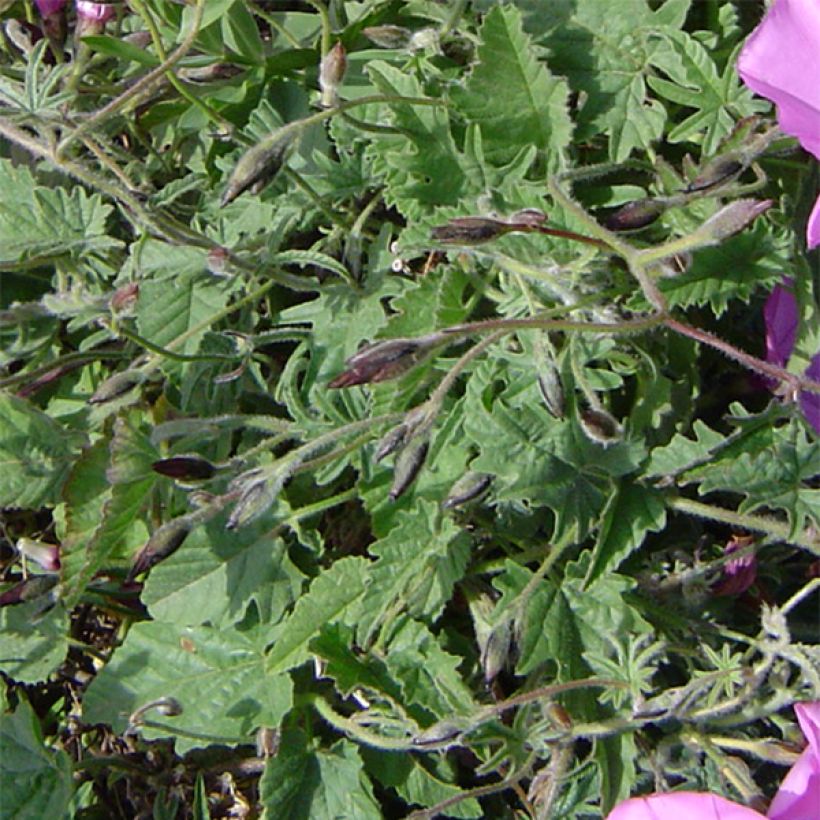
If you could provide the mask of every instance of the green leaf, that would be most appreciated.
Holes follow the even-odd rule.
[[[56,501],[69,471],[76,437],[66,434],[64,430],[48,416],[23,399],[7,393],[0,393],[0,506],[36,509]]]
[[[142,249],[138,262],[147,277],[140,285],[137,309],[137,321],[140,334],[156,345],[166,348],[173,345],[176,353],[193,354],[197,352],[200,342],[210,326],[213,317],[226,306],[230,287],[224,282],[215,279],[207,273],[205,252],[190,247],[170,246],[150,239]],[[173,371],[176,365],[166,358],[163,366]]]
[[[653,55],[660,47],[655,36],[659,25],[646,0],[625,0],[618,4],[618,13],[613,15],[611,6],[595,0],[577,0],[564,11],[564,16],[555,15],[555,24],[545,42],[551,53],[549,62],[555,74],[567,76],[572,91],[586,93],[587,99],[579,114],[577,139],[587,139],[596,134],[605,134],[609,137],[608,154],[613,162],[622,162],[637,148],[649,149],[654,141],[660,138],[666,118],[665,108],[647,94],[646,78]]]
[[[127,418],[121,417],[116,420],[110,447],[110,464],[102,476],[99,462],[89,462],[90,472],[85,475],[82,469],[73,475],[67,491],[69,526],[63,545],[61,573],[64,599],[69,606],[76,604],[86,587],[100,569],[113,559],[130,554],[147,540],[147,529],[139,518],[157,478],[150,465],[159,456],[147,436],[135,428]],[[89,540],[85,523],[90,524],[92,532]]]
[[[33,683],[46,680],[65,660],[69,644],[68,634],[69,622],[66,608],[60,603],[44,611],[42,601],[34,600],[0,608],[0,670],[21,683]]]
[[[154,619],[185,625],[209,623],[215,626],[226,626],[237,623],[244,618],[250,605],[255,602],[260,621],[264,623],[278,623],[287,608],[298,598],[303,576],[290,561],[283,540],[270,537],[269,527],[251,526],[233,531],[225,530],[225,516],[220,516],[206,526],[193,530],[179,550],[152,570],[146,582],[142,599]]]
[[[81,40],[95,52],[127,61],[132,61],[144,66],[152,68],[159,64],[159,60],[150,52],[122,39],[105,35],[84,36]]]
[[[120,242],[109,237],[106,232],[106,222],[111,210],[98,194],[89,195],[79,186],[69,188],[39,186],[26,165],[13,165],[8,159],[0,159],[0,187],[3,191],[3,199],[0,203],[0,268],[39,265],[52,258],[71,256],[76,259],[108,251],[119,246]]]
[[[135,710],[161,698],[175,698],[184,711],[176,717],[163,717],[149,710],[144,719],[158,725],[144,727],[141,731],[148,738],[176,736],[179,752],[219,742],[240,743],[252,742],[252,732],[258,725],[276,726],[291,707],[292,685],[289,677],[266,672],[264,651],[267,640],[264,632],[241,632],[233,628],[185,627],[163,622],[145,622],[133,625],[112,659],[93,680],[84,697],[84,718],[92,723],[105,721],[119,732],[126,728],[128,718]]]
[[[623,560],[640,547],[647,532],[662,530],[666,523],[665,507],[662,494],[656,490],[638,485],[629,479],[623,479],[615,493],[611,496],[604,512],[586,582],[590,584],[600,577],[617,568]]]
[[[549,164],[554,167],[556,158],[569,143],[573,127],[567,112],[569,92],[566,83],[550,75],[529,37],[523,32],[520,12],[513,6],[498,5],[487,14],[479,31],[478,61],[474,65],[463,87],[456,86],[453,90],[453,98],[464,117],[481,128],[485,156],[489,162],[498,165],[511,161],[523,144],[532,144],[549,155]]]
[[[266,668],[268,674],[285,671],[299,665],[309,657],[308,642],[319,633],[323,625],[343,620],[351,607],[360,597],[365,590],[366,562],[363,558],[349,557],[337,561],[313,580],[308,591],[300,597],[293,611],[283,624],[276,641],[267,659]]]
[[[4,708],[0,716],[0,778],[2,782],[2,815],[8,818],[67,818],[73,787],[71,760],[63,750],[52,750],[45,745],[38,719],[27,701],[21,700],[13,712],[9,712]]]
[[[278,754],[268,759],[260,784],[260,797],[264,812],[263,817],[269,820],[298,820],[309,817],[313,820],[337,820],[341,818],[361,818],[365,820],[381,820],[383,814],[373,795],[372,787],[364,772],[357,748],[347,740],[339,741],[327,750],[308,751],[302,737],[290,732],[283,740]]]
[[[376,173],[385,177],[386,185],[385,198],[388,204],[395,206],[406,218],[417,218],[431,210],[435,206],[457,203],[467,182],[451,132],[445,106],[414,105],[406,103],[392,103],[390,109],[393,120],[402,133],[395,136],[381,136],[373,139],[369,151]],[[423,89],[414,77],[380,61],[373,61],[368,66],[368,74],[381,93],[393,96],[424,97]]]
[[[379,559],[369,568],[367,590],[361,604],[361,612],[357,623],[359,644],[368,646],[378,629],[389,624],[391,619],[405,612],[418,619],[434,620],[450,597],[454,584],[462,577],[469,555],[469,543],[452,521],[445,519],[437,524],[438,508],[429,501],[419,501],[412,510],[399,513],[389,535],[370,546],[368,551]]]

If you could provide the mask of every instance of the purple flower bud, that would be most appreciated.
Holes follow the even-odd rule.
[[[17,549],[24,557],[37,563],[45,570],[49,572],[57,572],[60,568],[59,547],[53,544],[49,544],[41,541],[24,537],[19,539],[16,544]]]
[[[604,223],[605,227],[613,231],[622,231],[639,230],[655,222],[666,210],[666,205],[662,200],[646,199],[635,200],[627,203],[607,217]]]
[[[346,361],[346,369],[329,383],[329,388],[340,388],[369,383],[382,382],[399,376],[420,362],[424,355],[440,341],[440,337],[434,333],[428,336],[414,338],[398,338],[377,342],[366,346]]]
[[[749,589],[756,579],[757,559],[755,554],[750,553],[729,561],[724,565],[722,575],[712,587],[713,594],[719,596],[737,596]],[[748,546],[754,539],[750,536],[735,536],[725,545],[724,554],[729,555]]]
[[[768,298],[764,308],[764,318],[766,330],[766,361],[779,366],[785,366],[794,348],[799,319],[797,302],[792,289],[793,281],[789,278],[785,278],[782,284],[776,286]]]
[[[734,201],[723,207],[702,225],[698,231],[709,244],[716,244],[742,230],[773,205],[773,200],[757,200],[749,198],[742,198]]]
[[[804,416],[816,433],[820,434],[820,394],[806,391],[802,391],[799,396],[799,405]],[[816,381],[820,381],[820,352],[811,359],[809,366],[804,373],[804,376]]]
[[[152,469],[159,474],[176,479],[185,480],[205,480],[211,478],[216,472],[215,466],[205,459],[195,455],[170,457],[156,461],[152,464]]]

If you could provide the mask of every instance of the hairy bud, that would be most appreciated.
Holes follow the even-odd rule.
[[[708,244],[716,244],[742,230],[773,205],[773,200],[758,200],[746,198],[736,200],[723,207],[715,214],[698,228],[697,234],[701,235]]]
[[[88,403],[94,405],[107,403],[127,394],[144,381],[144,375],[141,371],[133,370],[127,370],[113,375],[101,383],[92,396],[88,399]]]
[[[320,104],[326,108],[334,106],[338,100],[338,88],[342,82],[346,71],[347,63],[346,51],[340,40],[323,58],[320,64],[319,81],[321,96]]]
[[[429,440],[424,436],[410,441],[399,453],[395,461],[393,482],[389,494],[390,500],[395,501],[410,487],[418,475],[425,461],[429,446]]]
[[[214,476],[217,469],[212,463],[197,455],[176,456],[156,461],[152,464],[152,469],[159,474],[172,478],[182,480],[206,480]]]
[[[629,202],[608,216],[604,222],[605,227],[615,232],[639,230],[655,222],[664,212],[667,206],[663,200],[646,198]]]
[[[606,447],[619,442],[623,434],[623,429],[616,419],[606,411],[598,409],[586,408],[579,413],[580,426],[589,439]]]
[[[377,383],[395,378],[415,366],[423,357],[428,352],[441,341],[440,333],[416,338],[400,338],[377,342],[366,346],[346,361],[346,369],[329,383],[330,388],[339,388],[368,383]]]
[[[487,493],[494,479],[492,474],[469,471],[454,483],[442,505],[446,509],[453,509],[480,498]]]
[[[147,571],[157,563],[173,554],[182,544],[190,532],[191,527],[189,521],[174,519],[163,525],[152,533],[149,539],[136,556],[127,577],[129,582],[133,581],[137,576]]]
[[[381,48],[392,49],[402,49],[407,48],[411,40],[413,32],[410,30],[399,26],[391,25],[381,25],[383,26],[364,27],[361,33],[377,46]]]
[[[231,174],[220,202],[223,207],[230,203],[245,191],[256,185],[264,185],[275,177],[283,166],[287,153],[299,131],[293,123],[279,129],[270,137],[250,148],[240,158]]]

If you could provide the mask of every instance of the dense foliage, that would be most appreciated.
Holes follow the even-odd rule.
[[[813,200],[813,163],[773,126],[770,105],[740,84],[734,61],[763,10],[753,3],[629,0],[296,2],[128,0],[111,20],[81,30],[71,3],[43,21],[32,4],[5,0],[0,96],[0,427],[2,528],[0,765],[4,816],[356,818],[602,817],[626,795],[685,786],[752,803],[773,792],[798,740],[790,704],[820,697],[817,615],[820,443],[795,398],[820,389],[801,375],[820,342],[813,290],[818,258],[803,247],[800,222]],[[762,303],[784,276],[792,280],[802,319],[788,371],[765,361]]]

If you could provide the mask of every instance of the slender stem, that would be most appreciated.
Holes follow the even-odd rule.
[[[767,516],[736,512],[694,500],[682,497],[666,498],[667,506],[675,510],[700,517],[767,534],[778,540],[804,548],[820,557],[820,540],[809,532],[803,531],[795,533],[789,524]]]
[[[114,332],[160,357],[182,362],[208,361],[225,361],[234,362],[242,358],[242,354],[221,354],[217,353],[207,354],[184,354],[175,352],[156,344],[134,332],[119,325]]]
[[[170,68],[166,70],[165,75],[172,86],[184,99],[204,113],[206,117],[218,124],[224,134],[230,134],[234,129],[233,124],[224,118],[214,109],[201,99],[188,90]],[[160,34],[153,17],[144,4],[142,0],[131,0],[131,4],[145,23],[160,61],[165,64],[167,56]]]
[[[67,354],[51,361],[33,370],[21,372],[0,380],[0,389],[12,387],[65,368],[72,368],[103,359],[118,359],[129,358],[127,354],[121,351],[109,350],[99,350],[101,351],[76,352]]]

